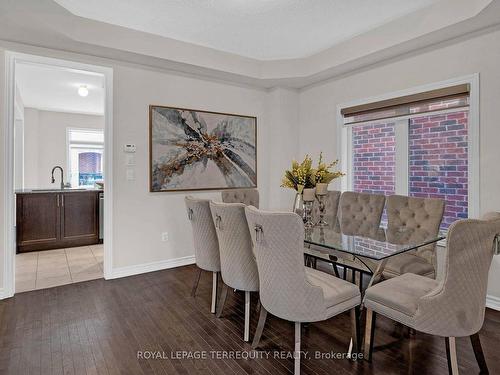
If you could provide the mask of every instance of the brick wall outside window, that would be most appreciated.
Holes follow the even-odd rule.
[[[389,195],[394,194],[395,190],[395,127],[394,123],[378,123],[373,124],[354,126],[352,130],[353,174],[353,191],[360,192]]]
[[[409,194],[413,196],[438,198],[445,199],[446,203],[445,212],[441,228],[446,229],[450,224],[459,219],[468,217],[468,142],[467,133],[468,111],[459,111],[443,115],[423,116],[410,120],[409,129]]]
[[[78,159],[79,171],[81,173],[101,173],[101,154],[96,152],[83,152],[78,155],[79,161]]]
[[[78,180],[80,186],[89,186],[94,185],[95,181],[102,179],[102,167],[101,169],[102,161],[101,163],[102,156],[100,153],[94,152],[83,152],[78,155],[78,169],[79,173]]]
[[[446,207],[441,228],[446,229],[456,220],[468,217],[468,140],[467,135],[468,111],[457,111],[452,113],[417,117],[408,121],[408,153],[408,160],[409,196],[438,198],[446,200]],[[395,194],[395,153],[396,147],[395,126],[393,122],[354,126],[352,130],[353,172],[353,191],[389,195]],[[383,224],[387,223],[384,213]]]

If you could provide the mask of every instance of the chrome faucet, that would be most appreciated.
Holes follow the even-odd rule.
[[[61,177],[60,188],[63,189],[65,188],[64,177],[64,172],[63,168],[59,166],[55,166],[52,170],[51,175],[51,182],[54,183],[55,183],[54,173],[56,169],[59,169],[60,171]]]

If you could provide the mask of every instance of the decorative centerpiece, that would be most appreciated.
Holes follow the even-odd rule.
[[[315,183],[312,171],[312,160],[307,154],[302,162],[292,161],[292,167],[290,170],[286,170],[282,182],[281,187],[289,188],[295,190],[296,194],[294,204],[293,211],[302,216],[304,223],[311,221],[310,216],[310,208],[312,208],[312,202],[314,199],[314,191]],[[305,204],[304,195],[306,199],[310,200],[311,204]]]
[[[316,197],[319,201],[320,219],[317,225],[321,227],[328,225],[324,219],[325,211],[325,205],[324,201],[328,191],[328,184],[335,179],[345,175],[339,171],[331,170],[338,165],[338,160],[328,164],[324,163],[322,153],[320,153],[318,165],[316,169],[312,168],[312,158],[307,154],[302,162],[293,161],[291,169],[285,171],[281,186],[287,188],[294,189],[296,193],[293,211],[301,215],[303,219],[306,229],[308,229],[314,226],[311,215],[313,203]]]
[[[331,171],[338,165],[339,161],[336,160],[329,164],[323,163],[323,157],[322,152],[320,152],[318,164],[317,168],[312,170],[316,188],[316,195],[319,202],[319,220],[316,225],[320,227],[325,227],[329,224],[324,220],[325,212],[325,198],[328,193],[328,186],[330,182],[337,178],[344,176],[345,174],[339,171]]]

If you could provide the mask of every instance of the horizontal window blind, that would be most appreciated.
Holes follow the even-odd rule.
[[[70,143],[75,144],[73,143],[88,144],[104,144],[104,131],[99,129],[76,129],[68,128],[68,139]]]
[[[411,115],[418,115],[452,109],[467,108],[469,105],[469,94],[470,88],[468,84],[464,84],[415,94],[349,107],[344,108],[340,111],[344,119],[344,124],[353,124],[378,120],[388,119]]]

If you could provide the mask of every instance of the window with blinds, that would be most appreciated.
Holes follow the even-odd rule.
[[[469,171],[469,136],[468,132],[469,106],[469,85],[464,84],[431,91],[341,109],[345,127],[349,133],[349,145],[348,149],[350,164],[348,174],[353,191],[386,194],[401,194],[420,197],[440,198],[446,200],[446,208],[441,229],[446,230],[455,220],[468,217]]]

